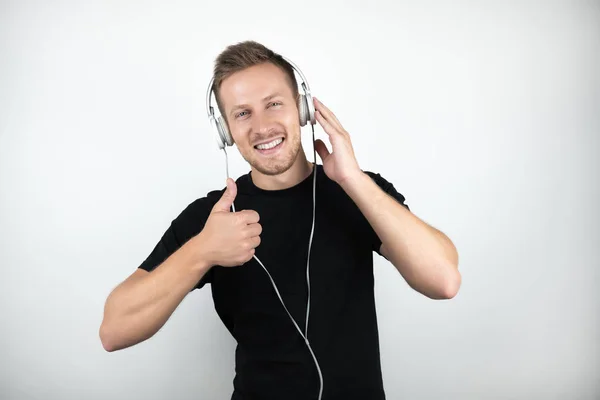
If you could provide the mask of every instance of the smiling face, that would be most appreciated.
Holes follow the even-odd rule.
[[[219,96],[224,116],[234,141],[244,159],[257,171],[266,175],[278,175],[290,169],[299,159],[298,155],[301,149],[300,127],[297,100],[287,77],[282,69],[271,63],[263,63],[239,71],[224,79],[219,90]]]

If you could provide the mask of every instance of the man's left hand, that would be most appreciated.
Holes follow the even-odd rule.
[[[329,178],[341,185],[348,181],[358,176],[362,173],[355,156],[351,141],[350,136],[333,113],[321,102],[317,99],[313,97],[315,109],[315,116],[317,121],[328,135],[330,141],[332,146],[332,152],[329,152],[324,142],[318,138],[315,142],[315,150],[319,155],[323,162],[323,167],[326,174]]]

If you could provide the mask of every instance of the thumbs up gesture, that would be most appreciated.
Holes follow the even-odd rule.
[[[259,223],[259,214],[252,210],[245,210],[233,213],[230,209],[237,194],[237,187],[233,179],[227,178],[227,188],[218,202],[214,205],[203,229],[198,235],[201,240],[199,246],[204,258],[210,265],[230,266],[239,266],[250,260],[255,253],[255,248],[259,246],[262,229]]]

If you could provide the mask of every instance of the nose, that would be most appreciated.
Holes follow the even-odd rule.
[[[268,133],[271,128],[271,122],[266,113],[260,111],[256,111],[253,115],[252,122],[252,131],[258,134],[263,135],[269,134]]]

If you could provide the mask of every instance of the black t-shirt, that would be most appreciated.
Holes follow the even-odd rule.
[[[310,259],[311,298],[308,337],[323,374],[323,400],[385,399],[380,363],[378,330],[374,297],[373,252],[379,253],[381,241],[359,209],[341,187],[325,175],[321,164],[317,166],[316,217]],[[314,361],[302,337],[296,329],[279,300],[267,274],[254,258],[240,267],[213,266],[195,288],[200,288],[210,282],[215,309],[225,326],[237,341],[233,400],[261,399],[318,399],[319,379]],[[262,227],[261,242],[255,254],[270,272],[288,309],[302,330],[305,326],[307,298],[306,270],[313,211],[313,174],[292,188],[271,191],[259,189],[248,173],[237,179],[236,211],[251,209],[259,213]],[[224,192],[223,188],[193,202],[174,220],[149,256],[139,267],[150,272],[192,237],[200,232],[214,204]],[[406,207],[404,196],[397,192],[393,185],[378,174],[365,171],[382,189]]]

